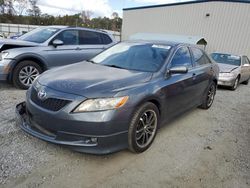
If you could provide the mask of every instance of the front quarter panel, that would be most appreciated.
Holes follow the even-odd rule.
[[[40,47],[33,47],[23,48],[19,48],[11,49],[7,50],[9,53],[7,57],[9,59],[15,60],[12,62],[16,62],[10,65],[12,69],[18,62],[19,62],[23,60],[36,59],[37,59],[37,63],[42,63],[41,67],[48,67],[46,59],[44,57],[42,51],[47,47],[42,47],[38,46]]]

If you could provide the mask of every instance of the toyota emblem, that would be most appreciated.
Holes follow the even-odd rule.
[[[44,89],[40,89],[37,95],[40,100],[45,100],[47,96],[47,94]]]

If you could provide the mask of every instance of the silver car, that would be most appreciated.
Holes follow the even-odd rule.
[[[218,53],[212,53],[211,56],[214,61],[218,63],[220,69],[218,85],[227,86],[229,86],[231,90],[236,90],[239,84],[242,83],[247,85],[249,81],[250,77],[250,62],[247,56],[239,56],[230,54]]]
[[[105,49],[108,48],[116,43],[113,36],[104,31],[84,28],[61,26],[48,26],[46,27],[40,27],[30,32],[25,34],[16,40],[8,39],[0,39],[0,80],[7,80],[12,82],[17,88],[27,89],[32,84],[36,77],[44,71],[56,67],[74,63],[90,59]]]

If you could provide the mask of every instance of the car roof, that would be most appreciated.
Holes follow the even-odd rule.
[[[99,29],[95,29],[83,27],[69,26],[65,27],[68,29],[77,29],[91,31],[98,32],[106,34],[110,34],[109,33],[103,30]]]
[[[54,28],[63,29],[68,27],[69,26],[57,25],[51,25],[47,26],[39,26],[41,27]]]
[[[99,29],[94,29],[83,27],[70,26],[56,25],[52,25],[48,26],[39,26],[42,27],[52,28],[63,29],[79,29],[91,31],[94,31],[98,32],[107,33],[106,31]]]
[[[162,40],[164,41],[156,40],[127,40],[122,42],[131,43],[137,43],[146,44],[144,43],[152,44],[156,44],[167,45],[173,47],[184,46],[182,45],[187,46],[193,46],[195,47],[196,45],[185,43],[178,42],[168,41]]]

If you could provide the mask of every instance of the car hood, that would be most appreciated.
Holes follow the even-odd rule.
[[[53,69],[44,73],[40,76],[38,81],[42,85],[58,91],[79,95],[89,98],[102,97],[114,96],[118,92],[138,85],[146,82],[150,80],[152,76],[152,73],[135,71],[128,70],[111,67],[95,64],[88,62],[83,62],[75,64]]]
[[[230,72],[240,67],[238,66],[225,64],[219,63],[218,64],[220,71],[221,72]]]
[[[7,39],[0,39],[0,51],[1,51],[14,48],[27,47],[29,47],[38,46],[39,44],[31,42],[21,40]]]

